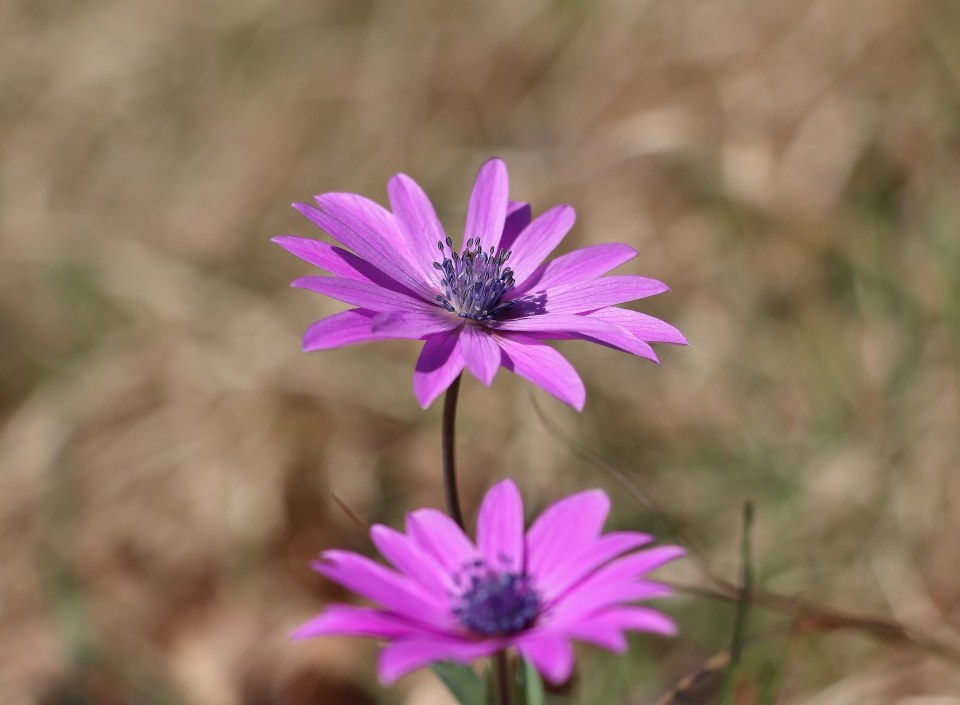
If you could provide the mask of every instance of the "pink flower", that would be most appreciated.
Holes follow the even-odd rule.
[[[651,316],[616,306],[668,290],[660,281],[638,276],[602,276],[637,255],[634,249],[621,243],[590,246],[543,262],[574,225],[575,211],[568,205],[556,206],[532,220],[529,205],[508,200],[508,178],[505,164],[497,158],[485,163],[478,173],[468,207],[465,245],[458,251],[442,227],[429,199],[414,180],[400,173],[387,183],[392,213],[360,195],[330,192],[316,197],[318,207],[295,203],[296,208],[350,251],[315,240],[285,235],[272,239],[283,248],[332,275],[295,279],[293,286],[309,289],[357,307],[314,322],[304,335],[303,350],[312,351],[389,338],[422,339],[426,341],[414,372],[414,392],[424,409],[466,368],[488,387],[502,365],[579,410],[584,406],[585,390],[579,375],[564,357],[544,343],[544,339],[585,339],[658,361],[649,343],[687,344],[683,335],[674,327]]]
[[[594,490],[572,495],[548,507],[524,534],[522,499],[514,482],[505,479],[488,492],[479,511],[476,544],[445,514],[431,508],[408,513],[405,534],[381,525],[372,526],[371,537],[378,549],[393,564],[393,570],[349,551],[326,550],[313,567],[324,576],[378,604],[376,608],[334,604],[292,634],[297,639],[328,635],[368,636],[387,640],[378,660],[379,678],[388,684],[414,669],[443,659],[464,663],[514,647],[548,680],[559,684],[569,677],[573,664],[572,638],[620,653],[627,649],[624,631],[635,630],[671,635],[676,628],[668,618],[651,608],[633,605],[633,601],[664,596],[670,592],[666,586],[646,579],[646,573],[684,554],[680,547],[666,546],[640,551],[633,550],[651,541],[650,535],[634,532],[600,533],[611,504],[604,491]]]

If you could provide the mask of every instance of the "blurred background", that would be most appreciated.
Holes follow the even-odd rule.
[[[421,412],[410,389],[418,343],[393,342],[304,355],[299,340],[307,325],[341,306],[287,285],[312,269],[268,242],[276,233],[324,237],[288,206],[323,191],[356,191],[385,203],[385,181],[402,170],[421,182],[457,241],[474,172],[491,155],[507,159],[513,195],[541,211],[561,201],[576,205],[579,223],[560,251],[597,242],[630,242],[641,254],[620,271],[664,279],[674,291],[641,304],[686,332],[691,348],[660,347],[662,367],[585,342],[558,344],[586,380],[587,408],[579,415],[502,370],[490,391],[469,378],[462,391],[459,440],[464,502],[470,513],[491,481],[510,474],[522,485],[531,513],[566,493],[599,485],[615,497],[611,527],[647,529],[692,548],[692,559],[662,575],[684,585],[711,587],[710,575],[737,583],[742,503],[752,500],[754,587],[842,612],[899,621],[915,636],[804,618],[807,608],[753,606],[735,692],[740,703],[957,705],[960,668],[922,642],[960,643],[960,56],[960,6],[953,0],[490,0],[483,2],[355,0],[15,1],[0,4],[0,698],[2,705],[446,704],[451,701],[428,670],[385,692],[375,681],[375,643],[342,638],[289,644],[287,631],[344,593],[309,572],[308,560],[332,545],[373,553],[363,533],[335,497],[364,522],[400,523],[405,509],[439,504],[439,405]],[[663,605],[683,628],[676,640],[637,636],[625,658],[581,648],[577,677],[554,700],[586,703],[712,702],[716,688],[715,656],[730,645],[735,608],[727,601],[685,592]],[[679,681],[700,671],[695,689],[669,696]]]

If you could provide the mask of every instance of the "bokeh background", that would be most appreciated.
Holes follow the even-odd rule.
[[[16,0],[0,4],[0,698],[4,705],[444,704],[450,701],[430,672],[415,673],[387,692],[375,682],[375,644],[343,639],[289,644],[286,631],[342,594],[306,569],[314,554],[333,545],[371,552],[363,532],[336,499],[364,523],[398,523],[407,508],[439,504],[439,405],[421,412],[410,390],[417,343],[399,341],[304,356],[299,338],[309,322],[339,309],[336,303],[286,286],[311,268],[268,243],[273,234],[322,235],[287,205],[325,191],[355,191],[385,202],[385,180],[402,170],[422,183],[457,240],[474,171],[492,154],[507,159],[514,193],[541,211],[561,201],[576,205],[579,223],[562,249],[605,241],[627,241],[641,253],[621,271],[661,278],[674,289],[641,307],[682,327],[692,347],[661,347],[661,367],[585,342],[559,344],[585,377],[589,401],[580,415],[502,371],[490,391],[469,379],[462,390],[459,440],[464,500],[471,512],[484,488],[509,473],[522,485],[532,511],[569,492],[599,485],[614,496],[613,526],[648,529],[692,548],[692,560],[663,574],[678,584],[715,589],[718,579],[737,583],[742,504],[753,501],[752,557],[756,588],[789,598],[776,609],[754,604],[735,690],[739,703],[957,705],[959,667],[923,640],[956,647],[960,633],[960,10],[955,0],[489,0],[485,2],[314,0]],[[735,615],[731,602],[685,591],[664,606],[683,626],[677,640],[636,637],[626,658],[581,649],[578,676],[553,700],[591,703],[711,702]],[[814,618],[793,598],[867,619],[855,624]],[[912,631],[903,639],[874,619],[895,620]],[[700,671],[695,688],[670,696],[679,681]]]

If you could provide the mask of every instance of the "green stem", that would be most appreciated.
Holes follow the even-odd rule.
[[[459,374],[445,393],[443,409],[442,434],[442,466],[445,496],[448,513],[460,527],[464,529],[464,522],[458,496],[456,472],[455,451],[455,422],[461,377]]]
[[[513,699],[512,693],[513,693],[512,681],[509,662],[506,650],[501,650],[496,655],[494,659],[494,665],[500,698],[500,705],[512,705]]]

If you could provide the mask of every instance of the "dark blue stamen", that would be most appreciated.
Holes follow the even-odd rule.
[[[448,237],[443,241],[438,241],[438,247],[444,258],[432,264],[442,275],[441,285],[445,295],[435,297],[443,308],[464,318],[480,321],[490,320],[513,306],[513,301],[501,302],[502,294],[515,283],[511,268],[503,266],[512,253],[502,250],[495,254],[495,248],[491,247],[488,253],[483,250],[479,238],[469,238],[462,253],[453,250],[452,238]],[[451,251],[447,256],[447,247]]]
[[[472,632],[486,636],[514,634],[525,629],[534,623],[539,613],[540,599],[527,576],[509,571],[497,571],[489,569],[482,561],[475,561],[465,567],[465,576],[455,576],[455,581],[458,585],[466,583],[466,587],[459,597],[459,603],[452,609],[459,622]]]

